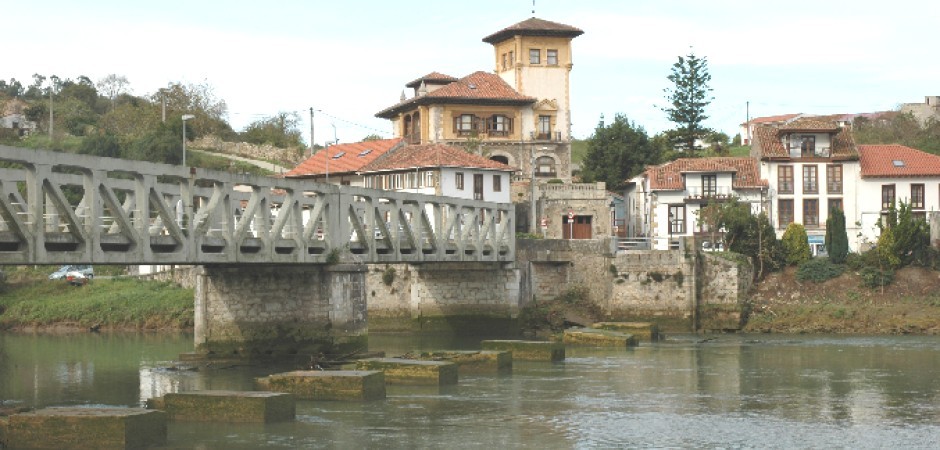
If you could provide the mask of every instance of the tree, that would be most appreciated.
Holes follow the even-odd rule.
[[[708,96],[712,89],[708,86],[711,79],[707,66],[707,57],[699,58],[691,51],[686,57],[679,56],[677,61],[672,67],[672,72],[667,78],[673,83],[673,87],[664,89],[670,106],[661,109],[667,113],[668,119],[677,125],[675,137],[673,144],[693,154],[696,149],[695,143],[697,139],[703,138],[709,130],[703,126],[703,122],[710,117],[705,114],[705,108],[713,98]]]
[[[227,104],[223,99],[217,98],[212,87],[208,83],[184,85],[180,83],[170,83],[167,87],[152,95],[150,99],[154,105],[160,105],[162,101],[166,101],[167,116],[180,116],[184,114],[194,114],[195,118],[187,122],[187,133],[195,137],[208,134],[214,134],[222,138],[233,138],[236,134],[225,120],[227,113]]]
[[[788,265],[798,265],[812,258],[812,253],[809,246],[807,234],[802,224],[794,223],[790,223],[782,236],[782,243],[785,256],[785,260]]]
[[[124,76],[120,76],[115,74],[110,74],[98,81],[97,86],[99,91],[101,91],[105,96],[111,100],[113,110],[114,107],[114,102],[118,95],[124,93],[129,83],[128,79]]]
[[[241,134],[242,139],[246,142],[257,144],[267,144],[283,148],[290,148],[305,147],[299,128],[300,119],[296,112],[281,112],[274,116],[261,119],[250,124],[246,128]]]
[[[776,240],[776,233],[766,214],[762,212],[756,216],[752,212],[749,204],[739,202],[737,198],[732,198],[729,202],[711,204],[705,209],[712,209],[705,216],[717,216],[716,227],[725,230],[724,239],[726,250],[751,257],[756,265],[755,278],[760,279],[768,272],[779,268],[783,259],[783,253],[780,241]]]
[[[79,151],[80,154],[84,154],[117,158],[122,156],[122,148],[119,139],[112,134],[99,132],[85,137],[82,141]]]
[[[940,121],[932,120],[922,123],[909,113],[889,112],[873,119],[862,117],[856,118],[853,123],[853,137],[857,144],[900,144],[935,154],[940,154]]]
[[[844,262],[847,256],[849,248],[845,220],[845,215],[841,209],[836,208],[830,211],[830,215],[826,222],[826,227],[825,244],[829,258],[833,263],[840,264]]]
[[[605,125],[603,115],[593,134],[587,141],[587,152],[583,162],[582,175],[586,182],[604,181],[609,190],[617,191],[624,187],[627,179],[642,172],[646,166],[661,162],[661,148],[652,143],[645,130],[631,121],[624,114],[616,114],[613,123]]]
[[[366,136],[362,139],[363,142],[379,140],[385,139],[383,137],[377,134],[373,133]]]

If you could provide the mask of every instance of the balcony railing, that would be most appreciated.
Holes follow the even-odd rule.
[[[686,200],[708,200],[713,199],[718,200],[730,198],[733,194],[733,190],[728,186],[718,186],[710,189],[703,189],[700,187],[693,187],[687,188]]]

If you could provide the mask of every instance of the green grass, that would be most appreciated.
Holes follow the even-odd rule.
[[[573,163],[582,163],[582,162],[586,156],[588,143],[587,140],[572,139],[571,144],[571,159]]]
[[[126,278],[108,280],[96,279],[84,286],[74,287],[61,280],[47,280],[48,268],[32,269],[20,268],[16,270],[6,270],[8,278],[0,295],[0,328],[39,326],[58,324],[86,327],[153,329],[187,329],[193,326],[193,291],[169,283],[148,281]]]

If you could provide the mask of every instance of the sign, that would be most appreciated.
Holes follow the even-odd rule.
[[[547,227],[547,218],[545,218],[543,217],[540,222],[540,226],[543,228]]]
[[[570,221],[574,219],[574,212],[571,210],[570,209],[568,213],[568,217],[569,221]]]

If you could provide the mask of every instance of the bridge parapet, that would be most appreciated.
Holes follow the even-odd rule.
[[[461,261],[514,261],[515,242],[513,205],[334,185],[127,160],[0,146],[0,193],[0,264],[45,264],[68,263],[117,264],[264,264],[356,262],[371,263]]]

